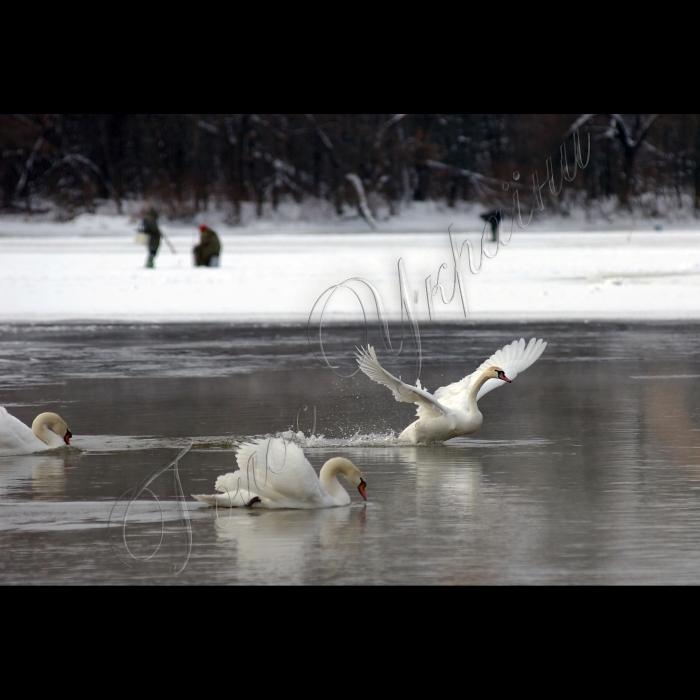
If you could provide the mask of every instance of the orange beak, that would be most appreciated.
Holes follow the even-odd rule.
[[[72,434],[69,430],[64,437],[64,440],[65,444],[70,446],[70,439],[72,438]]]
[[[366,490],[366,485],[363,481],[358,488],[358,490],[365,501],[367,501]]]

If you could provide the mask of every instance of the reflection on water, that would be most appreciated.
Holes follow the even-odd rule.
[[[418,496],[416,505],[442,509],[459,509],[466,512],[481,499],[483,470],[481,459],[475,454],[447,447],[437,447],[426,460],[425,448],[411,447],[402,451],[403,458],[414,466],[416,475],[415,488]]]
[[[700,326],[553,324],[535,329],[434,327],[426,329],[424,384],[432,389],[461,377],[497,348],[521,335],[544,337],[550,344],[542,359],[510,385],[488,395],[481,404],[485,425],[475,436],[425,448],[400,444],[394,437],[414,419],[414,409],[363,377],[344,381],[314,365],[304,346],[305,329],[208,327],[108,328],[61,327],[0,330],[0,355],[24,368],[31,358],[41,359],[31,377],[5,379],[0,399],[25,423],[42,410],[56,410],[70,422],[80,452],[0,458],[0,583],[362,584],[700,583],[700,415],[698,384],[700,373]],[[289,429],[301,404],[317,407],[319,436],[306,442],[306,455],[317,470],[330,456],[345,455],[363,470],[369,487],[366,507],[353,489],[351,507],[308,512],[217,511],[188,500],[194,542],[187,568],[175,578],[169,568],[183,558],[183,529],[171,473],[151,485],[160,507],[150,496],[134,509],[128,528],[129,547],[142,561],[130,560],[118,540],[115,547],[130,566],[117,559],[108,542],[107,524],[116,500],[174,454],[183,437],[193,437],[195,446],[178,465],[185,494],[211,492],[217,476],[235,469],[235,447],[245,438]],[[79,341],[84,349],[74,355],[67,351]]]
[[[346,545],[352,538],[360,516],[354,512],[350,528],[352,507],[348,507],[314,511],[284,511],[276,513],[269,511],[247,511],[234,510],[231,514],[219,512],[216,528],[217,544],[230,554],[232,549],[236,557],[229,563],[234,567],[241,582],[255,583],[259,582],[297,584],[305,583],[308,572],[308,562],[315,559],[327,549]]]
[[[32,487],[35,494],[38,499],[57,499],[61,497],[65,491],[67,479],[67,472],[70,468],[70,462],[59,458],[54,458],[48,457],[38,462],[32,466]]]
[[[689,396],[686,388],[681,381],[663,381],[657,378],[644,392],[644,409],[645,425],[668,456],[693,480],[700,480],[700,429],[697,423],[698,407],[694,397]]]
[[[67,480],[67,475],[71,465],[71,459],[56,456],[30,455],[0,459],[0,498],[6,498],[16,492],[30,487],[34,498],[40,499],[57,500],[64,496]]]

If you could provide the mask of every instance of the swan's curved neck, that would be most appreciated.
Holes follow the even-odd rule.
[[[349,468],[352,468],[352,463],[343,458],[335,458],[328,461],[321,470],[319,477],[321,483],[331,497],[339,504],[343,505],[351,503],[350,498],[347,492],[339,482],[337,478],[339,474],[347,475]]]
[[[63,438],[51,429],[55,427],[57,417],[52,414],[42,414],[35,419],[31,429],[35,436],[45,444],[51,447],[58,447],[64,444]]]
[[[477,402],[477,397],[478,393],[485,383],[491,379],[487,370],[475,383],[470,392],[468,398],[468,403],[469,411],[472,412],[478,411]]]
[[[44,443],[50,445],[56,442],[57,435],[50,430],[46,424],[42,422],[38,425],[33,425],[32,430],[36,437]]]

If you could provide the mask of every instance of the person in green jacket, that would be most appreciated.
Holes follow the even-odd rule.
[[[196,267],[197,266],[219,267],[220,254],[222,249],[220,241],[217,235],[213,230],[203,224],[199,227],[200,235],[200,243],[193,250]]]
[[[155,258],[161,243],[162,234],[158,226],[158,222],[159,214],[158,210],[151,206],[145,212],[138,231],[149,235],[148,247],[148,257],[146,263],[146,268],[153,268]]]

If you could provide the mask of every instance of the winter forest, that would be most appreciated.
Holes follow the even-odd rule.
[[[551,198],[549,210],[565,216],[572,207],[585,205],[591,212],[603,206],[636,211],[645,216],[663,216],[670,210],[700,210],[700,116],[693,114],[0,114],[0,211],[6,213],[53,213],[58,218],[69,218],[111,201],[120,213],[126,201],[155,201],[169,216],[186,218],[211,208],[223,211],[230,225],[239,223],[242,203],[252,203],[258,216],[286,201],[319,200],[338,215],[353,209],[371,222],[380,210],[387,216],[397,215],[412,201],[441,201],[451,207],[464,203],[507,207],[512,193],[504,191],[503,183],[527,189],[536,170],[543,181],[550,156],[558,172],[561,146],[566,143],[568,161],[574,164],[572,134],[579,130],[585,151],[589,134],[591,146],[589,166],[566,188],[564,196]],[[519,183],[514,183],[514,172],[523,175]]]

